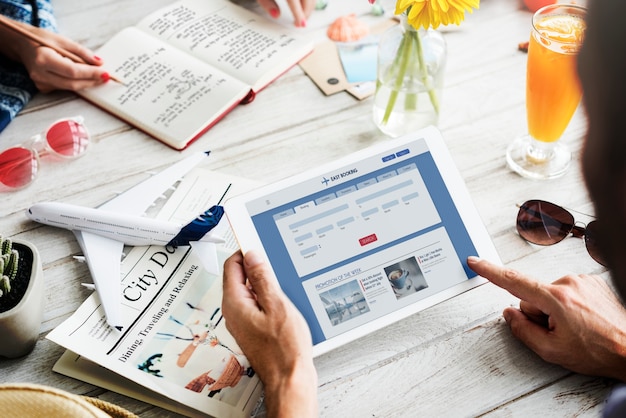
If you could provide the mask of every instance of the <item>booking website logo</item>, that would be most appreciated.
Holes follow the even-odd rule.
[[[357,168],[353,168],[343,172],[333,175],[329,179],[324,176],[322,181],[320,182],[323,184],[327,187],[330,182],[334,182],[353,175],[358,173],[358,169]]]

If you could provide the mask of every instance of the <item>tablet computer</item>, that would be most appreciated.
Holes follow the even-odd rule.
[[[500,264],[499,257],[439,131],[434,126],[397,139],[388,140],[314,169],[229,199],[225,203],[225,213],[243,253],[251,249],[259,250],[270,264],[284,291],[304,316],[311,331],[314,356],[319,355],[484,283],[467,265],[466,257],[476,255]]]

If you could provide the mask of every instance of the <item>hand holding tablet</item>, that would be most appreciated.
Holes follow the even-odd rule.
[[[314,355],[318,355],[486,282],[467,267],[466,258],[473,254],[500,264],[498,255],[438,130],[430,127],[401,138],[386,141],[328,164],[230,199],[225,204],[226,214],[243,252],[252,249],[260,251],[270,264],[284,291],[304,316],[311,331]]]

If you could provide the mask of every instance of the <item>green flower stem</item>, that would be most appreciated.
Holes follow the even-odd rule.
[[[439,109],[440,107],[437,95],[434,87],[430,85],[428,78],[428,74],[425,61],[423,55],[423,50],[420,36],[416,31],[416,44],[418,52],[418,56],[420,71],[421,76],[422,74],[422,82],[427,89],[429,96],[430,100],[432,104],[436,114],[439,115]]]
[[[406,29],[393,62],[390,67],[398,70],[397,72],[382,121],[383,125],[387,124],[390,117],[403,83],[407,71],[415,65],[415,50],[417,53],[417,62],[422,83],[426,88],[428,92],[430,100],[437,115],[439,114],[439,101],[434,87],[430,85],[427,69],[423,54],[423,49],[420,35],[417,30]],[[417,109],[417,103],[418,93],[408,93],[405,98],[405,110],[413,110]]]
[[[403,36],[395,58],[392,67],[398,69],[397,76],[386,107],[384,115],[382,120],[382,124],[387,124],[398,95],[400,89],[407,69],[410,56],[411,44],[410,37],[406,37],[408,32],[405,32]]]
[[[407,36],[412,45],[409,50],[410,59],[408,68],[411,73],[414,73],[416,64],[415,53],[416,51],[421,53],[419,35],[417,31],[411,30],[410,29],[406,31],[405,36]],[[413,92],[407,92],[405,95],[405,104],[404,108],[408,111],[412,111],[417,110],[417,101],[419,92],[411,93]]]

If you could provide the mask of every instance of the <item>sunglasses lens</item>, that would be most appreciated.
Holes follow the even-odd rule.
[[[524,203],[520,208],[517,218],[517,229],[520,236],[531,243],[539,245],[552,245],[564,239],[571,231],[574,225],[574,218],[568,211],[561,207],[548,202],[537,200],[532,200]]]
[[[592,221],[587,225],[584,238],[586,247],[588,252],[593,259],[599,263],[606,267],[607,265],[597,244],[598,234],[598,225],[597,221]]]
[[[48,145],[52,151],[61,156],[69,158],[77,157],[84,153],[89,143],[89,135],[85,127],[79,122],[72,120],[65,120],[56,123],[49,128],[46,134],[46,138]]]
[[[38,170],[38,161],[36,156],[31,150],[20,147],[16,147],[6,150],[0,154],[0,183],[7,187],[14,188],[19,188],[25,186],[34,180]]]

